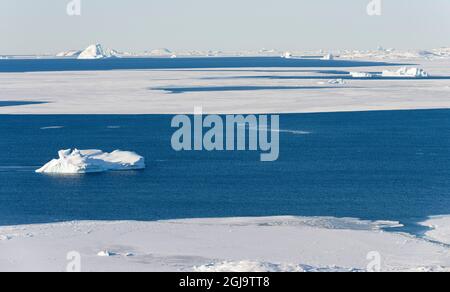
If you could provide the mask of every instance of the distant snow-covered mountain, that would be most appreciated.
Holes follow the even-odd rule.
[[[58,53],[56,56],[57,57],[78,57],[81,53],[83,51],[79,50],[70,50],[72,51],[67,51]]]
[[[355,50],[351,51],[347,50],[340,53],[340,58],[351,59],[370,59],[391,60],[412,59],[410,60],[419,59],[444,59],[450,58],[450,48],[438,48],[440,49],[424,50],[406,50],[406,51],[391,49],[383,49],[363,51]]]
[[[67,58],[88,59],[101,59],[115,57],[122,57],[126,53],[121,53],[113,49],[104,49],[101,44],[94,44],[89,46],[83,50],[73,50],[61,52],[56,55],[56,57],[63,58]]]
[[[175,55],[172,51],[166,48],[161,48],[159,49],[155,49],[148,51],[144,52],[145,57],[146,56],[163,57],[171,57]]]
[[[103,49],[102,45],[98,44],[94,45],[91,45],[79,54],[78,59],[101,59],[106,58],[108,57]]]

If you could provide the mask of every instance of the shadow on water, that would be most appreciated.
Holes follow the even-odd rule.
[[[196,69],[229,68],[285,68],[308,67],[358,67],[381,66],[398,66],[403,64],[398,64],[381,62],[335,60],[295,59],[287,59],[279,57],[197,57],[193,58],[177,58],[173,59],[167,58],[111,58],[95,60],[59,59],[12,59],[0,60],[0,72],[34,72],[57,71],[93,71],[116,70],[134,70],[157,69]]]
[[[207,86],[203,87],[168,87],[154,88],[150,88],[150,90],[162,90],[167,92],[171,94],[177,94],[193,92],[217,92],[240,91],[252,91],[275,90],[311,90],[328,89],[332,89],[347,88],[345,87],[336,87],[328,86],[330,87],[322,86],[313,86],[309,87],[305,86]]]
[[[200,70],[196,69],[198,70],[179,70],[179,72],[240,72],[263,73],[310,73],[325,74],[348,75],[349,73],[348,71],[336,70],[292,70],[286,69],[282,70],[270,69],[217,69],[211,70],[203,69],[205,70]],[[207,78],[213,79],[217,77],[208,77],[204,79],[209,79]],[[232,78],[237,78],[235,77],[229,77]],[[171,71],[175,71],[177,70],[173,70]],[[225,78],[227,77],[223,77],[221,78]]]
[[[17,106],[28,105],[45,104],[48,102],[32,101],[0,101],[0,107]]]

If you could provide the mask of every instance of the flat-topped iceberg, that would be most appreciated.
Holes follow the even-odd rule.
[[[58,151],[59,159],[54,159],[35,172],[40,173],[67,174],[80,174],[101,172],[110,171],[139,170],[145,168],[145,159],[141,156],[133,152],[123,151],[117,150],[110,153],[104,152],[100,150],[88,150],[68,149]]]
[[[418,68],[410,68],[404,67],[396,71],[389,71],[387,70],[382,72],[382,77],[400,77],[419,78],[425,78],[430,77],[428,73],[422,69]]]
[[[374,76],[375,75],[371,73],[361,72],[350,72],[349,74],[354,78],[373,78]]]
[[[83,52],[80,50],[70,50],[72,51],[67,51],[58,53],[56,56],[57,57],[65,58],[68,57],[77,57]]]

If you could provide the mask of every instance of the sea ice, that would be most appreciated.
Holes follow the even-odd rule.
[[[382,77],[401,77],[420,78],[424,78],[429,77],[428,73],[422,69],[418,68],[410,68],[404,67],[396,71],[389,71],[387,70],[382,72]]]
[[[389,272],[402,271],[450,271],[450,261],[448,245],[437,244],[399,231],[385,232],[379,228],[386,226],[398,226],[399,222],[367,221],[349,218],[317,217],[288,217],[236,218],[211,218],[146,222],[129,221],[101,222],[88,221],[0,227],[0,235],[13,236],[11,240],[0,241],[0,271],[59,271],[62,265],[54,259],[70,250],[86,251],[92,255],[89,259],[89,271],[146,271],[167,272],[186,271],[211,272],[218,271],[233,272],[278,271],[295,272],[364,271],[369,270],[368,252],[378,251],[382,258],[381,271]],[[432,222],[433,227],[438,225],[443,232],[448,224],[444,222]],[[33,250],[29,257],[20,256],[24,250]],[[131,260],[126,253],[138,251]],[[25,234],[34,234],[34,238],[28,238]]]
[[[430,230],[425,233],[425,237],[431,240],[445,244],[450,246],[450,216],[434,216],[425,221],[420,224],[430,228]]]
[[[46,130],[57,129],[61,129],[65,127],[63,126],[48,126],[44,127],[41,127],[40,130]]]
[[[255,261],[248,261],[243,261],[231,262],[227,261],[219,263],[215,263],[199,266],[193,268],[195,272],[235,272],[239,273],[246,272],[257,272],[261,273],[268,272],[361,272],[364,270],[359,270],[355,268],[327,267],[319,268],[307,265],[281,264],[272,263]]]
[[[79,174],[110,171],[134,170],[145,169],[145,159],[134,152],[130,152],[117,150],[111,153],[103,152],[99,150],[73,150],[69,149],[58,151],[59,159],[54,159],[35,172],[40,173],[67,174]]]
[[[342,85],[346,84],[345,80],[341,79],[333,79],[328,81],[329,84],[338,85]]]

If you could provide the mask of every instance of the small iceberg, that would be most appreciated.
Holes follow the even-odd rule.
[[[364,72],[350,72],[350,75],[354,78],[373,78],[374,76],[373,74]]]
[[[428,73],[422,69],[418,68],[410,68],[404,67],[396,71],[389,71],[387,70],[382,72],[382,77],[399,77],[418,78],[425,78],[430,77]]]
[[[141,156],[133,152],[123,151],[117,150],[110,153],[104,152],[100,150],[88,150],[68,149],[58,151],[59,159],[54,159],[35,172],[38,173],[61,174],[77,174],[94,173],[110,171],[140,170],[145,168],[145,159]]]

